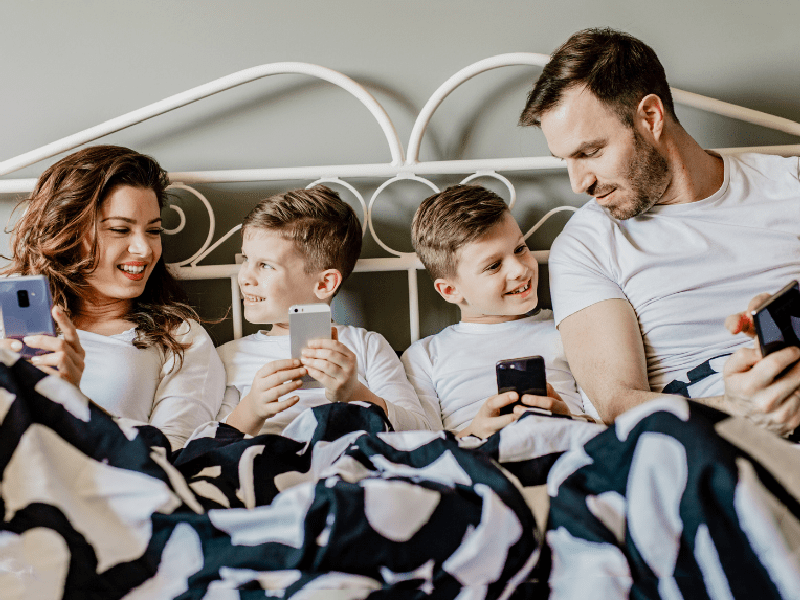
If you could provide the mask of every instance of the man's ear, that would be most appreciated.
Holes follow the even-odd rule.
[[[321,300],[327,300],[333,296],[340,286],[343,280],[341,272],[337,269],[328,269],[320,272],[314,291],[315,295]]]
[[[436,290],[442,297],[447,302],[458,305],[463,302],[463,296],[454,282],[442,278],[434,280],[434,286]]]
[[[663,103],[660,97],[655,94],[649,94],[642,99],[637,107],[636,113],[634,117],[636,124],[649,133],[655,141],[659,141],[663,132],[665,123],[665,111]]]

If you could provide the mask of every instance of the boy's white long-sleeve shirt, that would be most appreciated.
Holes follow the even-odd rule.
[[[405,376],[404,368],[394,351],[382,335],[357,327],[337,325],[339,340],[357,356],[359,381],[373,393],[386,402],[388,419],[396,430],[431,429],[430,425],[413,388]],[[250,390],[256,372],[267,362],[291,358],[290,336],[270,336],[263,332],[260,332],[229,342],[218,348],[219,355],[225,367],[227,375],[227,386],[225,396],[218,420],[223,420]],[[300,399],[298,403],[267,420],[261,430],[261,434],[279,434],[306,408],[328,403],[324,388],[300,389],[286,396],[298,395]]]
[[[551,310],[542,310],[538,314],[520,319],[497,324],[459,323],[412,344],[402,357],[408,378],[414,387],[433,429],[443,429],[458,432],[471,422],[486,399],[498,393],[495,366],[498,360],[540,355],[545,359],[547,382],[551,384],[565,402],[573,414],[583,414],[583,403],[563,352],[560,336],[555,327]]]

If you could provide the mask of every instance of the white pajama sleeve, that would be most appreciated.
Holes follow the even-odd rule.
[[[431,426],[412,385],[408,381],[402,363],[384,337],[378,333],[370,332],[367,336],[365,352],[366,359],[365,369],[368,389],[374,394],[383,399],[387,406],[387,416],[395,430],[430,430]]]
[[[433,367],[429,356],[419,344],[414,344],[402,354],[402,363],[405,369],[407,378],[415,390],[418,398],[432,429],[440,431],[445,429],[442,420],[440,402],[432,380]]]
[[[226,422],[228,417],[236,407],[240,400],[240,394],[238,388],[233,385],[226,386],[221,405],[215,420],[221,422]]]
[[[174,450],[182,447],[193,432],[198,426],[216,419],[225,391],[225,371],[212,341],[205,329],[193,319],[180,325],[175,336],[177,341],[188,346],[184,351],[182,365],[172,353],[167,353],[154,399],[149,422],[163,432],[169,440]]]

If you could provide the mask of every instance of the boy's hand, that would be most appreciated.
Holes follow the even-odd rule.
[[[250,435],[257,435],[266,419],[274,416],[298,402],[299,396],[292,396],[283,400],[278,400],[283,396],[298,389],[302,384],[301,378],[307,372],[298,359],[287,359],[274,361],[267,363],[259,369],[254,378],[252,386],[248,394],[244,396],[228,418],[227,423]]]
[[[514,402],[519,398],[517,392],[506,392],[490,397],[485,401],[472,421],[467,427],[458,432],[457,437],[464,437],[468,435],[473,435],[482,439],[486,439],[507,425],[518,419],[522,412],[516,412],[504,415],[500,415],[500,409]]]
[[[332,336],[330,340],[322,339],[310,340],[307,348],[303,349],[301,361],[310,376],[324,385],[327,399],[331,402],[348,402],[354,399],[361,384],[358,379],[357,370],[357,358],[353,352],[338,340],[338,330],[333,326],[331,332]]]
[[[527,394],[523,395],[521,401],[527,406],[536,407],[548,410],[554,414],[571,415],[569,408],[552,386],[548,382],[547,387],[547,396],[536,396]],[[514,407],[514,413],[520,416],[526,411],[525,407],[518,405]]]
[[[49,374],[58,376],[74,385],[79,386],[85,366],[85,352],[80,343],[77,331],[72,322],[59,306],[55,306],[52,310],[53,317],[63,337],[57,337],[43,334],[39,335],[31,335],[24,338],[25,345],[34,349],[44,350],[48,353],[32,357],[29,361],[43,371]],[[0,344],[7,349],[17,352],[22,351],[22,343],[17,340],[5,339]]]

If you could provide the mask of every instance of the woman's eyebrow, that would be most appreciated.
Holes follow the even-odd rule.
[[[111,216],[100,220],[101,223],[105,222],[109,220],[119,220],[127,223],[134,224],[138,221],[127,217],[115,216]],[[158,217],[148,222],[148,224],[152,224],[157,223],[162,221],[162,217]]]

